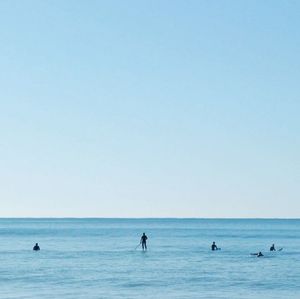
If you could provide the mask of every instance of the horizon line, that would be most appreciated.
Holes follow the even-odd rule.
[[[36,216],[22,216],[18,217],[12,216],[0,216],[0,219],[103,219],[112,220],[110,219],[131,220],[129,219],[135,220],[144,219],[149,220],[153,219],[154,220],[161,220],[165,219],[174,220],[300,220],[300,217],[245,217],[112,217],[90,216],[77,217],[65,216],[67,217],[61,216],[63,217],[51,216],[44,217]]]

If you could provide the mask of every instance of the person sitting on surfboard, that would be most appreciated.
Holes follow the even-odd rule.
[[[276,251],[275,246],[275,244],[272,244],[271,248],[270,246],[270,251]]]
[[[143,251],[147,250],[147,244],[146,243],[148,238],[145,234],[144,232],[143,235],[141,237],[140,244],[142,244],[142,249]]]
[[[215,243],[214,241],[213,244],[211,246],[211,250],[214,251],[219,249]]]
[[[34,251],[39,251],[40,249],[39,245],[38,244],[37,242],[33,248]]]

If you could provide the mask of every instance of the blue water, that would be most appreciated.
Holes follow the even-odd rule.
[[[300,298],[300,220],[285,220],[175,219],[0,219],[0,298],[45,299],[62,298],[66,299],[121,298],[212,298],[217,299],[226,298],[231,299],[240,298]],[[134,250],[143,231],[149,236],[149,251],[144,253],[140,249]],[[284,247],[283,251],[274,253],[267,252],[272,242],[278,247]],[[214,253],[209,250],[213,240],[223,249]],[[259,258],[249,255],[260,250],[265,253],[265,257]],[[33,252],[32,248],[35,242],[40,242],[41,252]]]

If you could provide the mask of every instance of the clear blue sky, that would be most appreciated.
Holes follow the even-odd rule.
[[[300,217],[300,120],[300,54],[300,1],[160,1],[24,1],[2,0],[0,4],[0,133],[0,216],[35,216],[164,217]]]

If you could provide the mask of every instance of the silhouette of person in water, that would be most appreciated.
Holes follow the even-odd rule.
[[[148,238],[144,232],[143,235],[141,237],[140,244],[142,244],[142,249],[143,251],[147,250],[147,240]]]
[[[213,244],[211,246],[211,250],[213,251],[218,250],[218,248],[216,244],[215,243],[214,241]]]
[[[270,251],[276,251],[275,246],[275,244],[272,244],[271,248],[270,246]]]
[[[260,257],[264,256],[260,250],[258,253],[251,253],[251,255],[257,255],[255,256]]]
[[[39,245],[38,244],[37,242],[33,248],[34,251],[39,251],[40,249]]]

